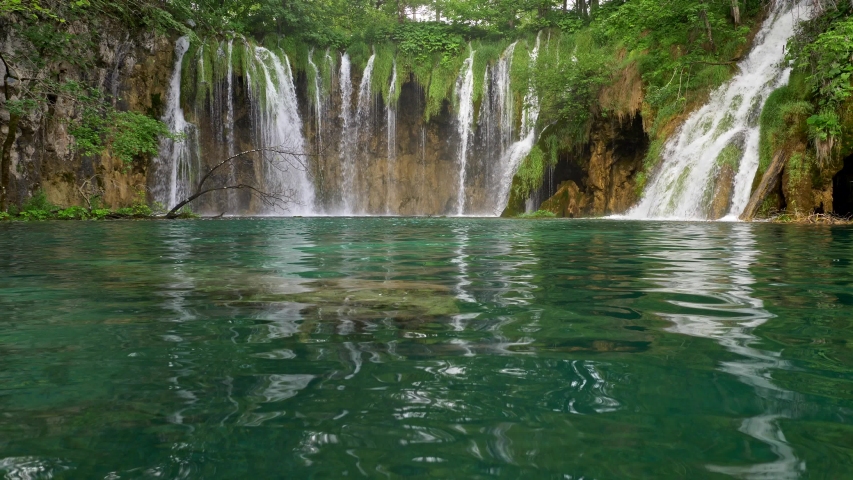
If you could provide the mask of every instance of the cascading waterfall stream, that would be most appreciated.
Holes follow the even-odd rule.
[[[246,192],[233,191],[193,203],[198,212],[254,213],[310,215],[320,211],[336,214],[427,214],[498,215],[506,203],[512,176],[535,142],[534,127],[538,117],[538,100],[529,84],[524,89],[510,83],[513,55],[529,55],[531,65],[535,62],[540,44],[522,54],[518,41],[507,47],[499,59],[485,66],[482,101],[474,102],[474,64],[476,53],[471,46],[454,77],[453,110],[443,108],[434,122],[418,114],[429,91],[418,85],[409,90],[410,76],[407,72],[401,84],[398,62],[389,62],[389,78],[376,79],[379,57],[375,52],[367,59],[363,73],[354,77],[350,56],[327,51],[322,58],[310,50],[304,65],[307,82],[298,85],[287,55],[281,49],[266,49],[240,37],[219,42],[209,41],[191,49],[187,38],[177,41],[176,58],[164,119],[173,131],[185,135],[182,141],[164,141],[153,169],[152,199],[170,206],[187,197],[196,180],[214,160],[228,157],[242,150],[280,148],[298,155],[280,155],[267,151],[262,162],[256,158],[234,165],[219,181],[248,183],[288,198],[287,209],[272,209]],[[374,80],[388,83],[388,98],[383,102],[373,87]],[[332,138],[331,154],[305,155],[309,145],[321,152]],[[191,112],[180,110],[182,105],[193,105]],[[181,93],[182,82],[190,90]],[[445,141],[458,136],[459,143]],[[187,51],[194,51],[192,58],[186,58]]]
[[[647,188],[641,202],[626,214],[627,218],[650,219],[713,219],[712,210],[715,197],[722,195],[725,209],[715,216],[726,214],[726,219],[735,219],[741,214],[749,199],[753,179],[758,168],[759,116],[766,99],[773,90],[787,83],[790,70],[783,67],[786,41],[793,35],[797,22],[809,14],[804,2],[792,6],[780,1],[757,35],[754,48],[738,66],[741,72],[712,94],[709,103],[691,115],[676,136],[667,142],[662,155],[660,168]],[[731,168],[736,172],[725,186],[724,168]]]
[[[386,214],[391,214],[391,192],[394,179],[392,173],[394,169],[396,157],[396,124],[397,110],[396,103],[394,99],[397,94],[396,88],[397,76],[397,65],[395,60],[392,65],[392,74],[390,82],[388,100],[386,107],[386,124],[387,146],[386,185]]]
[[[354,161],[359,159],[363,149],[359,148],[362,143],[361,136],[369,123],[370,119],[373,102],[373,98],[371,90],[372,76],[375,59],[375,52],[369,58],[362,76],[358,92],[357,104],[354,127],[347,130],[352,135],[348,143],[350,147],[355,150],[356,156],[353,160],[351,172],[352,176],[360,176],[363,172],[359,169],[355,169]],[[349,209],[348,213],[362,213],[356,210],[356,206],[362,193],[359,188],[352,188],[347,192],[350,196]],[[360,185],[357,181],[354,185]]]
[[[533,148],[536,139],[535,128],[540,110],[539,100],[531,81],[529,82],[527,91],[524,98],[524,109],[522,113],[522,119],[519,140],[511,144],[501,158],[502,175],[496,189],[498,193],[496,205],[502,210],[508,203],[512,180],[516,173],[520,164]],[[540,46],[540,36],[537,35],[535,46],[529,53],[531,68],[535,66]],[[508,95],[509,101],[512,102],[511,90]],[[511,128],[511,126],[502,127],[502,131]],[[507,68],[508,73],[511,64]],[[507,89],[510,89],[507,82]]]
[[[181,199],[185,198],[189,192],[194,153],[193,147],[196,139],[195,128],[187,122],[180,104],[181,95],[182,63],[190,44],[188,37],[181,37],[176,41],[175,50],[175,62],[168,90],[165,112],[161,120],[168,126],[169,130],[184,137],[180,140],[165,139],[161,141],[158,156],[155,160],[155,175],[157,180],[152,193],[155,201],[169,208],[173,207]]]
[[[344,214],[352,213],[353,207],[353,180],[355,168],[355,157],[352,150],[355,146],[351,132],[353,128],[352,113],[352,98],[351,63],[348,54],[342,54],[339,77],[339,83],[341,95],[341,108],[340,115],[342,126],[341,146],[342,180],[342,195]]]
[[[233,67],[233,39],[228,41],[227,54],[227,59],[228,63],[226,79],[227,83],[226,102],[226,140],[227,148],[226,155],[230,157],[236,154],[234,130],[234,99],[233,80],[234,76]],[[229,168],[230,181],[234,182],[236,180],[234,163],[232,163]],[[233,202],[234,195],[232,191],[229,195],[229,203]]]
[[[322,134],[323,130],[322,127],[323,105],[321,99],[321,85],[320,72],[317,66],[313,60],[313,48],[309,53],[308,58],[308,62],[314,73],[314,99],[317,132],[316,133],[317,145],[322,147]]]
[[[312,213],[314,199],[313,186],[308,179],[301,119],[298,112],[296,92],[288,57],[284,56],[284,63],[277,55],[263,47],[254,47],[255,58],[265,81],[263,99],[259,92],[252,94],[261,104],[256,130],[259,137],[260,148],[272,148],[281,149],[290,153],[282,154],[265,152],[266,160],[264,164],[264,181],[268,190],[287,196],[290,200],[288,207],[289,213],[303,215]],[[286,213],[279,210],[270,213]]]
[[[514,42],[507,47],[497,64],[493,80],[497,97],[497,101],[501,108],[499,120],[500,131],[501,151],[504,152],[513,143],[513,129],[515,121],[513,94],[511,87],[511,81],[510,74],[514,52],[518,42]]]
[[[236,154],[234,135],[234,112],[233,89],[233,66],[232,62],[233,56],[233,40],[229,40],[228,44],[227,53],[228,64],[227,71],[226,115],[226,138],[228,150],[226,153],[229,156]]]
[[[459,182],[456,206],[456,215],[463,215],[465,208],[465,187],[468,147],[472,134],[472,128],[474,107],[473,100],[473,64],[475,52],[469,45],[470,55],[464,62],[456,84],[456,96],[458,100],[457,127],[460,138],[460,143],[458,151],[459,175]]]

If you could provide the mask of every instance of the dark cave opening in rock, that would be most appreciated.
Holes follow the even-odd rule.
[[[627,173],[632,183],[649,144],[649,139],[643,128],[642,117],[638,114],[631,119],[614,126],[606,148],[613,155],[604,180],[608,196],[615,197],[620,179],[619,171]],[[590,161],[592,142],[579,152],[561,152],[556,165],[552,168],[545,170],[541,187],[531,195],[526,206],[528,210],[541,208],[542,204],[560,191],[565,182],[572,181],[580,191],[588,193],[590,188]],[[630,205],[610,198],[605,212],[597,214],[623,213]]]
[[[844,159],[842,168],[833,178],[833,210],[836,215],[845,216],[853,216],[853,154]]]

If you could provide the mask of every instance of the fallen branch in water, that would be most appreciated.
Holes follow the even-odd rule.
[[[259,199],[265,206],[286,208],[291,204],[298,203],[298,192],[294,189],[282,186],[270,188],[264,185],[234,181],[230,171],[224,173],[222,167],[235,165],[242,162],[253,162],[255,157],[259,158],[265,167],[287,173],[297,170],[309,172],[304,159],[314,155],[300,152],[287,145],[278,146],[258,148],[238,153],[223,160],[212,167],[202,176],[193,192],[179,202],[166,213],[165,218],[172,219],[177,218],[184,207],[199,198],[213,192],[219,191],[246,190]]]

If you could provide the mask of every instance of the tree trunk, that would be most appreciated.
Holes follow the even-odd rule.
[[[563,0],[562,10],[565,14],[568,10],[568,0]]]
[[[699,16],[702,20],[706,29],[708,40],[710,44],[712,51],[716,50],[712,35],[712,31],[708,17],[707,12],[705,8],[699,11]],[[704,5],[704,2],[701,3]]]
[[[0,156],[0,212],[7,210],[8,204],[8,190],[11,178],[11,151],[16,137],[18,124],[20,117],[15,114],[11,114],[8,129],[8,133],[3,144]]]
[[[599,7],[599,0],[590,0],[590,12],[588,13],[593,14]]]
[[[772,162],[763,176],[759,185],[752,195],[744,211],[740,216],[740,220],[747,221],[753,220],[763,202],[767,196],[777,186],[783,168],[787,160],[787,157],[784,152],[780,150],[774,156]]]
[[[740,15],[738,0],[731,0],[731,7],[732,15],[735,26],[739,26],[741,22]]]

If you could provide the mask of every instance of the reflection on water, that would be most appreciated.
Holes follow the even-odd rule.
[[[771,225],[739,225],[386,218],[15,224],[0,232],[0,416],[0,476],[100,478],[341,478],[743,478],[842,477],[853,457],[851,421],[853,381],[844,365],[852,362],[846,331],[852,242],[845,230],[809,231],[786,237]],[[809,251],[818,240],[830,261]]]
[[[653,252],[649,256],[663,261],[666,267],[651,273],[649,279],[661,287],[651,290],[675,295],[683,298],[669,301],[678,311],[657,313],[674,324],[666,330],[681,334],[710,338],[741,358],[720,363],[720,369],[736,377],[745,384],[752,386],[763,401],[766,412],[743,421],[740,431],[766,443],[778,457],[776,461],[743,466],[708,466],[709,470],[747,479],[795,479],[806,470],[806,465],[796,457],[794,450],[786,441],[778,420],[792,417],[791,404],[796,401],[796,394],[775,385],[772,380],[773,370],[791,368],[778,352],[765,351],[750,346],[761,340],[751,332],[775,316],[765,309],[762,300],[752,297],[755,280],[748,268],[757,262],[759,253],[750,224],[736,224],[723,236],[715,235],[699,224],[672,224],[661,227],[673,229],[663,239],[680,238],[679,243],[652,244]]]

